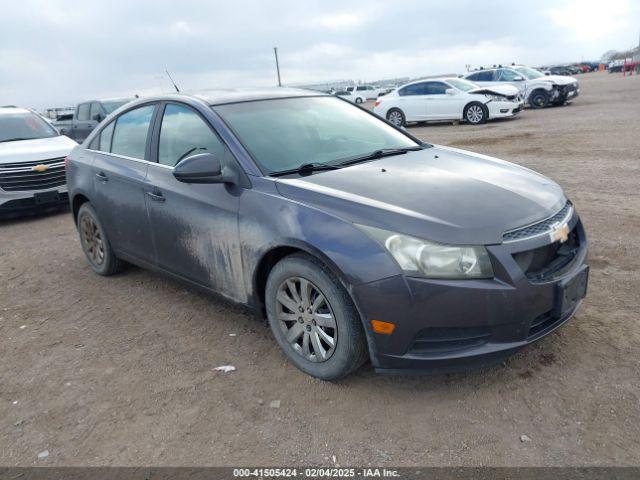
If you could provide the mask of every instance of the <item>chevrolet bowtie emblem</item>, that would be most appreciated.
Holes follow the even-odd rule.
[[[33,167],[32,166],[32,171],[39,172],[43,172],[47,171],[49,167],[48,166],[43,164],[40,164]]]
[[[567,223],[560,224],[555,224],[550,233],[550,237],[552,242],[558,241],[561,243],[567,242],[569,235],[569,227]]]

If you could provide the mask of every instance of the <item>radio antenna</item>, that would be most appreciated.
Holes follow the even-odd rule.
[[[179,93],[180,91],[178,87],[171,76],[167,69],[165,71],[167,75],[172,83],[176,91],[177,92]]]

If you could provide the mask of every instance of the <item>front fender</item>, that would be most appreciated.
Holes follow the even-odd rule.
[[[304,251],[324,262],[340,280],[349,292],[356,285],[375,281],[401,273],[399,266],[381,245],[366,234],[352,223],[307,205],[280,196],[277,191],[267,192],[253,188],[242,195],[239,216],[239,233],[246,290],[255,303],[259,304],[255,280],[258,267],[265,255],[277,248],[288,247]]]

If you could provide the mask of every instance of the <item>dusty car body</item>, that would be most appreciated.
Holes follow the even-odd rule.
[[[266,314],[276,338],[289,360],[306,373],[325,379],[336,379],[356,369],[367,356],[379,373],[459,370],[493,363],[555,330],[577,311],[587,290],[587,239],[577,211],[556,183],[527,169],[500,160],[455,149],[426,144],[372,114],[333,96],[289,89],[220,92],[203,96],[169,95],[132,103],[111,114],[68,159],[67,170],[73,213],[90,266],[99,274],[113,274],[120,259],[152,269]],[[162,137],[170,109],[199,120],[217,137],[218,153],[199,153],[188,147],[192,135],[181,135],[185,152],[174,165],[161,164],[164,146],[177,139]],[[401,146],[349,157],[348,161],[318,162],[332,148],[370,148],[368,140],[373,131]],[[127,125],[143,126],[145,142],[137,142],[140,159],[118,153],[118,129],[129,132]],[[332,113],[345,115],[345,122],[335,125]]]

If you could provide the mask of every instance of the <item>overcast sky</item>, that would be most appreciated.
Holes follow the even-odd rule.
[[[133,0],[85,1],[47,0],[0,0],[0,103],[36,107],[62,106],[93,98],[152,94],[170,91],[164,71],[167,67],[183,91],[221,87],[274,85],[276,81],[272,47],[279,46],[282,80],[286,84],[344,79],[367,80],[458,72],[463,73],[466,64],[479,65],[514,61],[534,65],[597,59],[608,49],[623,49],[637,45],[640,32],[640,2],[636,0],[525,0],[509,1],[439,0],[358,1],[196,0],[151,1]]]

